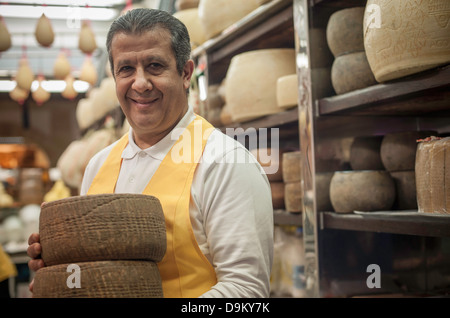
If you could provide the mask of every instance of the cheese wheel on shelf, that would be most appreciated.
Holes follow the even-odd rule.
[[[301,166],[301,151],[292,151],[283,153],[282,160],[282,168],[283,166],[282,173],[283,181],[286,183],[297,182],[301,181],[302,177]]]
[[[81,262],[74,264],[63,264],[43,267],[34,275],[33,298],[162,298],[163,296],[161,276],[156,262],[137,260],[118,260],[116,261],[105,261]],[[76,279],[76,273],[80,274]],[[78,282],[80,286],[76,285]]]
[[[392,209],[396,195],[394,182],[388,171],[362,170],[360,171],[336,171],[333,176],[330,183],[330,199],[335,212],[340,213],[350,213],[354,211],[366,211],[364,212]]]
[[[365,52],[361,51],[362,52],[357,52],[341,55],[335,58],[331,70],[331,81],[336,94],[342,94],[359,89],[360,89],[377,84],[377,83],[368,63]]]
[[[450,9],[450,2],[445,0],[439,1],[428,0],[420,1],[412,1],[394,0],[390,1],[378,0],[367,0],[364,18],[364,44],[368,61],[377,81],[383,82],[413,74],[445,64],[450,63],[450,26],[448,13]]]
[[[417,140],[431,136],[436,134],[436,132],[430,131],[405,131],[403,132],[388,133],[383,138],[380,149],[380,154],[383,165],[387,171],[393,171],[414,170],[415,166],[415,160],[417,148]]]
[[[417,209],[416,183],[415,182],[415,173],[414,169],[409,171],[396,171],[390,172],[391,176],[395,182],[396,192],[396,199],[394,205],[395,209],[404,210]]]
[[[303,200],[303,195],[302,186],[301,182],[294,182],[290,183],[285,183],[285,188],[284,186],[285,191],[284,195],[285,205],[285,209],[289,212],[293,213],[297,213],[302,212],[303,208],[302,206]]]
[[[294,107],[298,105],[298,81],[297,74],[291,74],[278,78],[277,83],[277,88],[276,92],[277,102],[278,107],[286,109]]]
[[[204,43],[207,39],[206,35],[200,20],[198,12],[198,8],[192,8],[183,10],[174,13],[173,16],[177,18],[182,22],[183,22],[188,30],[189,35],[191,43],[191,47],[194,49]]]
[[[364,136],[362,137],[356,137],[353,142],[350,149],[350,165],[353,170],[383,170],[384,168],[382,162],[380,153],[380,149],[383,138],[383,136]]]
[[[263,49],[261,50],[251,51],[235,55],[232,59],[226,75],[226,102],[229,108],[234,122],[243,122],[283,111],[277,105],[276,88],[278,78],[283,76],[292,74],[296,72],[295,61],[295,50],[291,49]]]
[[[337,57],[341,55],[360,51],[364,51],[364,47],[363,24],[365,7],[354,7],[337,11],[330,16],[327,26],[326,32],[327,42],[330,49],[334,56]]]
[[[427,213],[450,214],[450,137],[442,138],[437,138],[433,137],[418,143],[417,150],[417,154],[415,166],[418,211]]]

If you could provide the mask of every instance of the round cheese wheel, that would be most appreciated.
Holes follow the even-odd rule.
[[[383,170],[384,168],[381,160],[380,149],[383,136],[365,136],[363,137],[356,137],[351,145],[350,152],[350,165],[353,170]]]
[[[450,214],[450,137],[444,138],[429,138],[420,142],[417,147],[417,154],[415,166],[416,184],[418,211],[427,213]]]
[[[282,158],[282,168],[283,166],[282,173],[283,181],[286,183],[296,182],[300,182],[302,177],[301,166],[301,151],[292,151],[283,153]]]
[[[335,58],[331,70],[331,81],[336,94],[341,94],[371,86],[377,83],[367,61],[366,55],[364,51],[357,52],[341,55]]]
[[[407,131],[403,132],[390,133],[385,135],[382,141],[380,149],[380,154],[384,168],[389,171],[393,171],[414,170],[415,166],[415,160],[417,148],[417,140],[423,138],[436,134],[436,132],[430,131]]]
[[[364,51],[363,25],[364,13],[365,7],[352,7],[335,12],[330,17],[327,25],[326,34],[328,46],[335,57],[353,52]]]
[[[449,1],[434,1],[430,0],[413,2],[398,0],[389,1],[377,0],[368,0],[364,17],[364,44],[368,61],[377,81],[382,82],[403,77],[442,65],[450,62],[450,23],[448,23],[448,13],[450,6]]]
[[[63,152],[59,158],[57,162],[57,167],[61,174],[61,179],[69,186],[76,189],[80,188],[84,172],[80,168],[78,157],[80,153],[84,151],[85,144],[85,140],[73,140],[69,145]]]
[[[277,87],[276,91],[277,103],[278,107],[289,109],[298,105],[298,91],[299,91],[297,74],[291,74],[284,76],[280,77],[277,81]]]
[[[391,176],[395,183],[396,191],[396,199],[394,203],[394,208],[401,210],[417,209],[417,197],[416,192],[415,173],[414,169],[410,171],[400,171],[390,172]]]
[[[226,101],[231,113],[234,122],[243,122],[267,115],[276,113],[282,111],[277,105],[276,88],[278,78],[283,76],[292,74],[296,72],[295,61],[295,50],[291,49],[264,49],[262,50],[251,51],[235,55],[232,59],[226,77]]]
[[[285,192],[284,196],[285,204],[285,209],[289,212],[293,213],[297,213],[302,212],[303,208],[302,206],[303,200],[303,192],[301,182],[293,182],[291,183],[285,183]]]
[[[273,209],[284,209],[285,207],[285,202],[284,198],[285,190],[285,184],[282,182],[270,182],[271,193],[272,197],[272,201]]]
[[[33,298],[162,298],[163,296],[161,277],[156,263],[151,261],[131,260],[125,261],[119,260],[117,261],[105,261],[83,262],[72,264],[65,264],[43,267],[36,272],[34,277],[33,294]]]
[[[225,104],[221,110],[221,112],[220,116],[221,122],[223,126],[231,125],[233,122],[231,114],[229,110],[229,107]]]
[[[192,9],[187,9],[179,11],[174,13],[173,16],[177,18],[182,22],[183,22],[188,30],[192,49],[199,46],[204,43],[207,39],[205,32],[199,18],[198,8],[190,8]]]
[[[336,171],[333,176],[330,183],[330,199],[335,212],[340,213],[349,213],[355,211],[368,211],[388,210],[392,208],[396,196],[395,189],[395,185],[388,171],[384,171],[362,170],[360,171]]]
[[[11,46],[11,37],[7,27],[3,19],[4,18],[0,16],[0,52],[2,52],[8,50]]]
[[[93,117],[93,112],[92,105],[91,101],[87,98],[84,98],[79,100],[76,108],[76,115],[78,126],[81,130],[83,130],[87,128],[95,122],[95,120]]]
[[[200,0],[198,7],[198,13],[207,39],[210,39],[218,35],[229,26],[238,21],[257,8],[260,4],[258,0],[248,0],[244,1],[240,0]]]
[[[54,40],[54,34],[52,26],[50,20],[46,17],[44,13],[43,13],[39,19],[37,23],[35,31],[35,35],[37,42],[41,45],[45,47],[50,47]]]
[[[41,209],[39,226],[40,240],[42,248],[41,256],[46,265],[64,264],[88,261],[113,260],[149,260],[157,262],[161,261],[166,251],[166,239],[164,215],[159,200],[152,196],[137,194],[104,194],[102,195],[76,196],[46,203]]]

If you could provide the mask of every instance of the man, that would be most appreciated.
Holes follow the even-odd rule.
[[[135,8],[113,22],[107,37],[107,47],[112,71],[116,84],[116,92],[123,111],[131,127],[129,133],[93,157],[86,169],[80,195],[102,193],[141,193],[158,197],[161,202],[166,220],[167,250],[163,260],[158,265],[162,277],[164,297],[269,297],[270,275],[273,252],[273,214],[270,187],[266,176],[253,156],[239,143],[215,129],[204,119],[194,114],[188,103],[188,90],[195,63],[190,58],[190,42],[186,26],[165,11]],[[30,236],[28,253],[33,259],[39,255],[38,235]],[[35,271],[43,265],[42,260],[34,259],[28,264]]]

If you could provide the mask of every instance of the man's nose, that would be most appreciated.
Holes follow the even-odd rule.
[[[138,68],[136,71],[134,81],[131,88],[140,93],[142,93],[148,90],[152,90],[152,85],[150,77],[143,69]]]

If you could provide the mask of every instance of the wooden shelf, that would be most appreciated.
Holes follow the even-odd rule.
[[[450,237],[450,215],[424,215],[424,213],[403,213],[400,211],[387,211],[384,213],[371,213],[357,214],[353,213],[349,214],[341,214],[333,212],[320,212],[320,230],[331,229],[378,232],[384,233],[401,234],[421,236],[444,237]]]
[[[274,213],[274,224],[277,225],[285,225],[302,226],[302,213],[291,213],[287,211],[283,210],[275,210]]]
[[[442,67],[425,72],[386,83],[380,84],[339,95],[321,99],[316,101],[318,112],[320,116],[331,115],[353,115],[390,116],[440,116],[443,114],[450,115],[450,105],[448,101],[450,98],[450,65]]]

